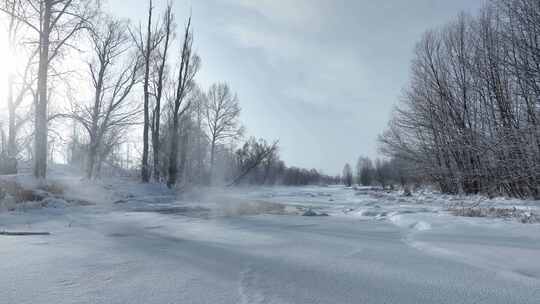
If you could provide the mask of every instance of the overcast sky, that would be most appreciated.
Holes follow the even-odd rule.
[[[223,0],[175,0],[174,4],[178,23],[182,26],[187,15],[192,11],[195,36],[195,47],[203,63],[198,79],[203,88],[214,82],[227,81],[238,94],[243,111],[242,118],[249,134],[269,140],[279,139],[282,157],[288,165],[320,169],[329,174],[338,174],[346,162],[354,164],[359,155],[378,157],[377,136],[384,130],[393,107],[399,99],[402,89],[406,85],[414,46],[425,30],[445,23],[462,10],[472,12],[482,5],[483,0]],[[110,9],[116,14],[139,22],[146,12],[147,0],[109,0]],[[161,13],[165,1],[154,0]]]

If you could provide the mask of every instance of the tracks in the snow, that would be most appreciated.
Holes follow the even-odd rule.
[[[239,285],[238,290],[241,304],[258,304],[269,303],[267,298],[261,290],[258,290],[257,284],[259,280],[259,278],[257,274],[254,270],[252,266],[248,265],[240,274]]]

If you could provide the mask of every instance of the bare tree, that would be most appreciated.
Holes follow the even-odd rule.
[[[149,182],[150,178],[150,172],[148,166],[149,144],[148,134],[150,125],[149,118],[149,104],[150,94],[149,90],[150,70],[150,65],[152,52],[156,45],[153,41],[152,34],[152,17],[153,9],[152,0],[149,1],[148,15],[146,39],[146,44],[142,44],[142,34],[141,37],[141,49],[144,55],[145,68],[144,77],[144,84],[143,88],[144,92],[144,105],[143,140],[143,149],[141,169],[141,177],[143,182]]]
[[[391,177],[391,170],[389,161],[380,159],[376,159],[375,164],[374,172],[374,176],[376,180],[381,186],[384,190],[390,181]]]
[[[22,0],[4,0],[0,5],[3,11],[7,12],[7,43],[11,57],[5,60],[12,61],[16,56],[23,57],[25,61],[22,67],[12,66],[8,64],[7,87],[8,93],[7,97],[8,113],[8,134],[6,154],[8,159],[4,160],[11,164],[10,167],[12,173],[16,172],[16,158],[19,150],[17,146],[17,135],[19,130],[25,122],[29,121],[29,115],[22,115],[17,111],[30,94],[35,78],[33,75],[34,60],[37,53],[34,48],[26,48],[24,43],[27,38],[24,32],[24,24],[17,16],[21,15],[22,5]]]
[[[195,145],[196,143],[195,152],[196,163],[195,166],[195,174],[194,178],[198,183],[202,183],[205,175],[205,167],[204,162],[207,151],[206,147],[207,145],[207,141],[205,136],[204,123],[204,115],[207,101],[206,96],[198,87],[194,93],[196,97],[193,104],[192,109],[193,107],[192,115],[195,121]]]
[[[357,183],[364,186],[368,186],[372,185],[374,168],[373,169],[373,164],[370,158],[366,157],[361,157],[358,159],[357,166]]]
[[[214,167],[216,149],[216,145],[221,143],[227,139],[236,138],[242,135],[244,128],[240,126],[239,117],[241,110],[239,104],[237,95],[232,93],[228,85],[224,83],[219,84],[214,84],[208,89],[205,117],[208,138],[210,142],[210,182],[212,182]]]
[[[540,148],[539,125],[540,75],[537,38],[540,33],[540,7],[535,0],[497,0],[488,3],[477,16],[471,17],[461,14],[455,21],[440,29],[428,31],[418,45],[412,66],[411,83],[387,130],[381,138],[384,151],[394,158],[412,163],[417,172],[439,185],[444,193],[469,193],[504,194],[519,197],[540,197]]]
[[[343,169],[342,176],[343,183],[348,187],[352,186],[353,180],[353,174],[351,166],[347,163],[344,167]]]
[[[169,188],[173,187],[177,182],[178,166],[178,162],[179,118],[189,109],[191,102],[187,97],[194,85],[194,78],[199,69],[200,61],[199,57],[192,52],[193,38],[193,34],[191,28],[191,17],[189,17],[183,36],[183,42],[180,57],[180,62],[178,67],[176,87],[172,107],[172,116],[171,146],[169,160],[168,177],[167,184]]]
[[[159,182],[160,178],[160,154],[161,156],[160,141],[161,107],[161,103],[164,91],[167,64],[167,60],[170,44],[173,37],[174,16],[172,10],[172,4],[169,3],[166,9],[163,22],[163,28],[161,31],[163,35],[164,39],[162,46],[158,48],[156,67],[156,72],[153,81],[155,100],[154,108],[152,112],[151,126],[152,136],[153,161],[154,175],[154,179]]]
[[[87,27],[94,11],[94,1],[82,0],[21,0],[22,9],[15,11],[0,9],[16,18],[37,35],[38,39],[39,54],[37,80],[37,98],[35,106],[35,130],[34,134],[35,140],[34,151],[34,175],[39,178],[46,178],[47,165],[48,115],[48,77],[52,62],[60,55],[62,51],[76,35],[79,31]]]
[[[80,106],[75,102],[72,117],[82,124],[88,135],[89,140],[87,166],[87,178],[94,178],[97,172],[96,168],[100,168],[102,160],[110,151],[112,146],[117,142],[123,128],[134,123],[134,119],[139,112],[128,101],[128,97],[133,87],[138,80],[138,76],[141,65],[141,61],[134,48],[131,40],[127,34],[127,24],[104,15],[100,19],[90,32],[90,40],[93,51],[93,60],[88,63],[94,95],[93,101],[88,105]]]
[[[143,124],[143,147],[141,163],[141,180],[146,183],[150,181],[151,173],[149,165],[149,151],[150,147],[149,142],[149,132],[151,127],[150,106],[151,91],[150,88],[152,72],[151,69],[155,55],[155,51],[161,43],[164,37],[158,25],[153,25],[153,1],[149,0],[148,14],[146,28],[146,32],[144,35],[141,26],[136,33],[131,33],[136,43],[144,63],[144,74],[143,93],[144,97],[143,106],[143,113],[144,117]]]
[[[238,174],[229,185],[230,186],[236,185],[242,181],[250,172],[258,167],[273,157],[277,153],[278,147],[278,143],[277,141],[272,144],[268,144],[265,140],[258,140],[258,141],[254,138],[250,138],[244,145],[243,147],[236,152],[236,156],[237,164],[239,170]]]

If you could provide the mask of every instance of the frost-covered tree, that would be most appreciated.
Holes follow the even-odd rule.
[[[27,101],[32,99],[32,88],[35,84],[36,79],[35,75],[37,48],[28,46],[26,42],[28,34],[25,30],[25,23],[17,16],[23,15],[22,10],[25,9],[23,0],[5,0],[0,3],[0,7],[6,17],[5,28],[7,31],[7,45],[9,58],[4,58],[8,64],[3,67],[7,70],[7,87],[8,125],[7,147],[4,156],[0,161],[4,162],[4,167],[11,167],[6,172],[15,173],[17,168],[17,158],[20,148],[18,142],[18,138],[19,132],[24,124],[30,121],[31,118],[29,113],[24,113],[21,109]],[[16,66],[10,63],[17,57],[23,58],[23,62],[22,66]]]
[[[177,183],[178,169],[178,159],[179,135],[179,131],[181,119],[184,113],[189,110],[191,104],[191,100],[187,98],[189,94],[194,87],[194,79],[200,67],[200,59],[193,51],[193,33],[191,27],[191,18],[190,16],[184,30],[183,39],[180,55],[180,61],[177,68],[174,96],[172,100],[171,111],[171,118],[172,122],[170,150],[169,159],[168,178],[167,183],[168,187],[172,187]]]
[[[539,46],[536,37],[540,36],[540,6],[536,0],[497,0],[489,3],[475,16],[459,15],[455,20],[444,27],[427,32],[416,47],[416,54],[412,64],[411,79],[402,102],[396,110],[387,130],[381,137],[383,151],[389,155],[411,163],[419,174],[439,185],[442,191],[449,193],[468,193],[505,194],[518,197],[540,197],[540,68]]]
[[[343,169],[342,176],[342,182],[348,187],[352,186],[353,182],[353,174],[351,166],[347,163],[344,167]]]
[[[38,178],[46,178],[48,156],[49,98],[49,80],[54,62],[60,58],[63,52],[83,29],[87,28],[96,10],[97,5],[96,1],[82,0],[25,0],[17,2],[21,9],[11,10],[0,6],[0,9],[20,21],[29,32],[38,49],[37,59],[38,63],[37,78],[37,86],[35,95],[34,118],[34,175]]]
[[[81,124],[86,132],[89,139],[86,172],[87,178],[94,178],[99,172],[102,163],[105,158],[119,141],[126,128],[135,123],[136,116],[139,112],[137,107],[130,103],[128,98],[132,89],[138,80],[141,62],[134,45],[127,33],[127,23],[102,14],[93,26],[89,35],[92,48],[92,58],[88,64],[91,85],[93,92],[93,97],[89,103],[82,103],[78,101],[73,103],[73,110],[70,116]]]
[[[357,166],[357,182],[359,185],[368,186],[372,185],[374,172],[373,164],[370,158],[366,157],[361,157],[358,159]]]
[[[158,32],[159,38],[156,47],[156,54],[152,73],[151,82],[153,90],[153,98],[154,102],[153,109],[150,116],[150,123],[153,157],[153,165],[154,179],[159,182],[161,178],[160,162],[162,154],[160,138],[162,106],[162,101],[165,95],[168,72],[168,57],[172,40],[174,35],[174,17],[172,3],[168,3],[163,18],[162,28]]]
[[[213,84],[209,89],[206,95],[207,99],[205,113],[206,133],[210,142],[210,181],[212,181],[214,169],[216,149],[217,145],[223,143],[225,140],[237,138],[243,134],[243,128],[240,123],[239,118],[241,110],[237,95],[233,93],[228,85],[223,82],[218,84]]]

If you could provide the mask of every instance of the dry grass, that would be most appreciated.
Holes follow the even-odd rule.
[[[0,180],[0,188],[3,194],[8,194],[14,198],[17,203],[28,201],[33,201],[38,200],[33,190],[23,188],[20,184],[15,181],[11,180]]]
[[[481,207],[453,207],[448,210],[455,216],[470,217],[494,218],[515,219],[523,223],[540,223],[540,215],[536,214],[532,212],[519,209],[515,208],[516,207],[511,208]]]
[[[241,201],[233,204],[225,204],[223,208],[224,215],[228,216],[245,215],[271,214],[278,215],[282,215],[286,214],[286,205],[271,202],[253,201]]]
[[[21,185],[15,180],[0,180],[0,193],[2,193],[2,198],[7,194],[13,197],[17,203],[27,202],[32,201],[41,201],[46,198],[50,196],[61,196],[64,192],[64,188],[60,184],[53,182],[46,184],[42,186],[37,189],[32,189],[26,188]]]

